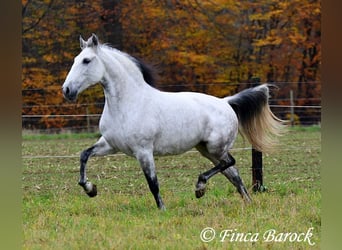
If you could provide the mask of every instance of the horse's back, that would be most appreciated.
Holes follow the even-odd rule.
[[[200,93],[192,92],[181,92],[177,93],[163,92],[160,98],[160,106],[164,109],[163,111],[167,112],[166,116],[174,114],[178,119],[191,120],[196,119],[207,119],[215,121],[229,119],[235,120],[236,114],[228,103],[223,99],[219,98],[209,95]],[[175,111],[171,114],[169,111],[173,109]]]

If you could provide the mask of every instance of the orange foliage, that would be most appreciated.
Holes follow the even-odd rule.
[[[233,93],[237,87],[230,83],[248,82],[252,76],[258,76],[262,82],[305,82],[320,81],[321,51],[320,34],[321,0],[300,0],[284,1],[272,0],[250,1],[217,0],[203,1],[159,1],[155,0],[147,1],[134,0],[130,1],[106,0],[100,1],[87,1],[77,0],[73,1],[51,0],[42,1],[34,0],[30,1],[22,0],[23,12],[23,84],[23,114],[75,114],[75,108],[58,110],[57,105],[65,104],[60,88],[73,61],[73,57],[79,52],[78,36],[81,35],[86,38],[92,33],[97,33],[101,40],[152,63],[157,65],[161,77],[157,87],[167,90],[191,90],[209,93],[218,96],[223,96]],[[78,102],[103,102],[101,87],[95,87],[84,93]],[[69,126],[68,121],[60,119],[42,119],[35,125],[39,127],[56,127]],[[319,96],[320,86],[315,89],[300,83],[295,90],[298,96],[304,95]],[[101,113],[101,107],[89,107],[95,113]]]

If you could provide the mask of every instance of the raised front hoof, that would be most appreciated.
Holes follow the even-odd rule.
[[[91,190],[88,192],[86,192],[89,197],[95,197],[97,194],[97,188],[95,184],[92,185],[92,190]]]
[[[205,184],[201,183],[198,183],[196,187],[195,194],[196,198],[202,198],[200,197],[204,196],[206,189]]]
[[[84,190],[89,197],[95,197],[97,194],[97,189],[96,185],[91,183],[91,182],[88,181],[84,183],[83,182],[79,182],[79,185],[83,187]]]

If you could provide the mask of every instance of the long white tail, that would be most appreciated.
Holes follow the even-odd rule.
[[[284,130],[285,125],[285,121],[278,118],[271,112],[268,102],[269,96],[269,88],[267,84],[263,84],[256,87],[244,90],[232,96],[224,98],[231,106],[237,115],[239,122],[239,129],[252,145],[256,149],[263,152],[269,152],[273,150],[278,143],[278,136],[281,135]]]

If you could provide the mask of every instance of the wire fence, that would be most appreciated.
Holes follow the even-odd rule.
[[[89,114],[86,109],[84,114],[66,115],[46,115],[42,114],[36,115],[22,115],[22,120],[23,124],[26,124],[26,127],[22,126],[24,130],[31,130],[27,124],[35,123],[42,118],[47,119],[51,119],[62,118],[69,123],[73,124],[73,121],[77,121],[77,126],[57,128],[34,129],[33,131],[36,133],[45,133],[47,134],[52,133],[75,132],[73,133],[82,132],[98,132],[98,125],[101,115],[102,114]],[[293,125],[300,125],[304,126],[313,125],[320,125],[321,121],[321,105],[270,105],[272,111],[277,117],[281,117],[283,119],[289,120],[293,119]]]
[[[98,132],[98,125],[102,110],[104,106],[104,101],[91,103],[78,103],[48,104],[37,105],[23,104],[22,123],[23,130],[44,134],[69,132],[73,133],[88,132]],[[317,89],[320,89],[321,82],[308,82],[302,83],[296,82],[277,82],[273,83],[277,88],[282,90],[282,94],[274,97],[271,96],[270,105],[272,112],[278,117],[285,120],[290,120],[292,125],[301,125],[305,126],[312,125],[320,125],[321,121],[321,101],[320,92],[317,93]],[[231,84],[215,82],[204,85],[209,86],[215,86],[215,88],[236,86],[238,91],[251,86],[251,83],[241,83]],[[170,85],[168,86],[157,86],[158,89],[172,91],[178,91],[180,86],[176,85]],[[22,93],[33,92],[42,91],[42,89],[23,89]],[[60,90],[60,86],[51,86],[43,91],[54,90],[52,91]],[[193,91],[203,92],[203,84],[202,83],[199,87],[191,90]],[[44,122],[52,125],[46,126],[39,126]],[[32,110],[39,110],[39,113],[32,114]],[[64,112],[72,110],[72,114]],[[306,86],[305,89],[299,85]],[[93,110],[98,112],[92,113]],[[54,110],[52,114],[50,110]]]

